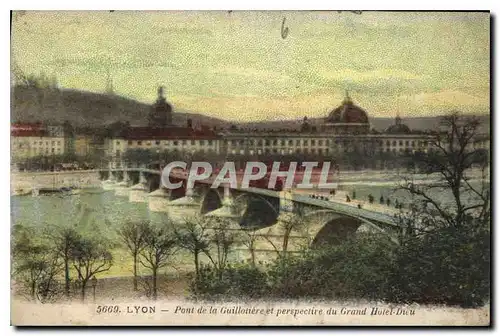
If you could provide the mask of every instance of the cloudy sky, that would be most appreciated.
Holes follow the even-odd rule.
[[[340,103],[347,88],[356,104],[366,109],[370,116],[380,117],[437,115],[455,109],[466,112],[489,113],[490,38],[488,13],[402,13],[364,12],[360,14],[345,12],[196,12],[28,12],[14,16],[12,32],[13,61],[23,72],[56,76],[62,87],[101,92],[105,89],[108,68],[111,74],[116,92],[121,95],[149,103],[155,99],[157,85],[165,85],[168,100],[178,109],[187,110],[225,119],[242,121],[292,119],[304,116],[321,117]],[[284,40],[280,35],[283,17],[289,34]]]

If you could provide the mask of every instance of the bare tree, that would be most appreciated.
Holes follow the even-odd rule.
[[[57,294],[58,286],[56,277],[62,269],[62,265],[61,260],[48,243],[41,241],[36,241],[36,235],[32,235],[35,231],[17,227],[15,231],[12,250],[13,262],[13,276],[21,282],[24,286],[31,299],[37,299],[42,302],[46,301]]]
[[[414,159],[417,165],[425,174],[435,174],[439,176],[438,181],[427,184],[417,184],[408,178],[399,188],[407,191],[419,200],[420,211],[426,215],[422,223],[414,229],[418,231],[426,227],[461,227],[473,217],[478,224],[489,223],[490,209],[490,196],[488,172],[489,160],[486,150],[475,148],[474,142],[479,135],[480,121],[475,117],[464,117],[455,112],[447,116],[443,117],[440,123],[440,131],[431,142],[428,152],[419,152],[414,155]],[[472,168],[478,168],[481,173],[479,186],[472,186],[470,173],[475,169]],[[441,202],[436,193],[451,192],[453,201],[451,205]]]
[[[223,274],[227,267],[229,254],[237,238],[235,231],[230,228],[230,222],[223,219],[216,219],[214,225],[211,226],[212,232],[210,239],[212,243],[210,247],[206,247],[203,251],[205,255],[209,258],[217,273],[219,280],[222,280]]]
[[[72,252],[77,242],[80,238],[75,228],[70,226],[55,226],[47,229],[46,234],[52,242],[54,251],[62,260],[64,267],[64,276],[65,282],[64,291],[67,298],[70,294],[70,265],[72,256]]]
[[[258,232],[259,231],[254,228],[245,228],[243,231],[243,244],[247,247],[250,252],[251,258],[251,262],[252,266],[256,267],[256,260],[255,256],[256,244],[257,239],[259,236]]]
[[[133,260],[133,282],[134,290],[137,292],[138,288],[137,269],[139,253],[145,248],[147,229],[148,230],[149,223],[140,221],[139,222],[127,221],[117,230],[118,235],[123,243],[126,247],[132,256]]]
[[[272,245],[279,257],[287,257],[289,244],[293,232],[303,233],[307,231],[308,222],[302,215],[298,214],[291,214],[280,220],[278,224],[279,228],[279,231],[282,235],[282,243],[280,249],[268,236],[264,236],[267,241]]]
[[[210,244],[210,236],[207,230],[209,221],[201,216],[195,216],[193,217],[189,217],[184,219],[183,225],[174,229],[174,233],[178,241],[179,246],[193,254],[193,260],[194,258],[196,280],[199,279],[200,266],[199,259],[200,254],[204,251],[207,250]]]
[[[97,274],[108,270],[111,268],[113,259],[109,250],[109,246],[106,241],[96,238],[80,237],[80,238],[75,245],[72,252],[72,260],[73,266],[77,273],[78,274],[81,286],[81,300],[85,301],[85,291],[89,280]]]
[[[177,241],[176,241],[175,236],[166,226],[158,227],[150,224],[147,228],[145,236],[145,245],[140,254],[142,258],[138,261],[145,267],[151,270],[152,274],[152,291],[153,299],[157,300],[157,281],[159,269],[168,265],[172,257],[177,253],[178,249]]]

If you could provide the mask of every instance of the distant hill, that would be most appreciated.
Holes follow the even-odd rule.
[[[17,86],[12,88],[11,95],[11,120],[16,121],[23,121],[62,122],[66,120],[77,126],[101,126],[118,121],[127,122],[134,126],[145,126],[150,109],[150,105],[131,99],[119,96],[74,90],[65,90]],[[201,124],[213,127],[227,127],[230,123],[219,119],[189,112],[179,111],[174,106],[173,123],[179,125],[185,125],[188,118],[193,119],[193,125]]]
[[[11,95],[11,120],[17,121],[33,122],[37,121],[48,122],[62,122],[67,120],[75,126],[98,127],[118,121],[127,122],[134,126],[146,126],[150,105],[131,99],[119,96],[74,90],[66,90],[28,87],[24,86],[17,86],[12,88]],[[193,125],[206,125],[210,127],[226,128],[234,124],[242,128],[255,129],[267,129],[300,128],[301,120],[265,121],[258,122],[240,123],[218,119],[187,111],[177,110],[174,105],[173,123],[177,125],[185,125],[188,119],[193,119]],[[403,120],[411,129],[422,130],[433,128],[439,121],[439,116],[431,117],[405,118]],[[371,126],[381,132],[394,123],[394,118],[370,118]],[[482,132],[489,132],[490,120],[488,115],[481,115]],[[309,122],[315,126],[323,122],[322,118],[310,118]]]

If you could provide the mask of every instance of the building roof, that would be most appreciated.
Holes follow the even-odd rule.
[[[398,115],[395,120],[395,124],[394,124],[390,126],[386,129],[386,133],[391,134],[407,134],[411,133],[411,131],[409,127],[405,124],[403,124],[400,117]]]
[[[341,105],[331,111],[326,119],[326,123],[361,123],[359,124],[369,123],[367,113],[361,108],[353,103],[346,91],[346,96],[343,101]]]
[[[20,137],[41,137],[47,135],[46,129],[43,127],[41,123],[12,123],[11,126],[11,136]]]
[[[200,129],[195,129],[187,127],[181,127],[173,126],[171,127],[162,128],[142,127],[130,127],[123,132],[123,136],[125,139],[134,140],[177,139],[214,139],[219,138],[219,135],[215,132],[209,129],[204,128]]]

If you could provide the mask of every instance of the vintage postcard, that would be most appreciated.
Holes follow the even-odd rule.
[[[491,133],[490,128],[490,12],[257,11],[24,11],[11,12],[11,325],[100,326],[106,325],[189,326],[229,325],[286,326],[490,326]]]

